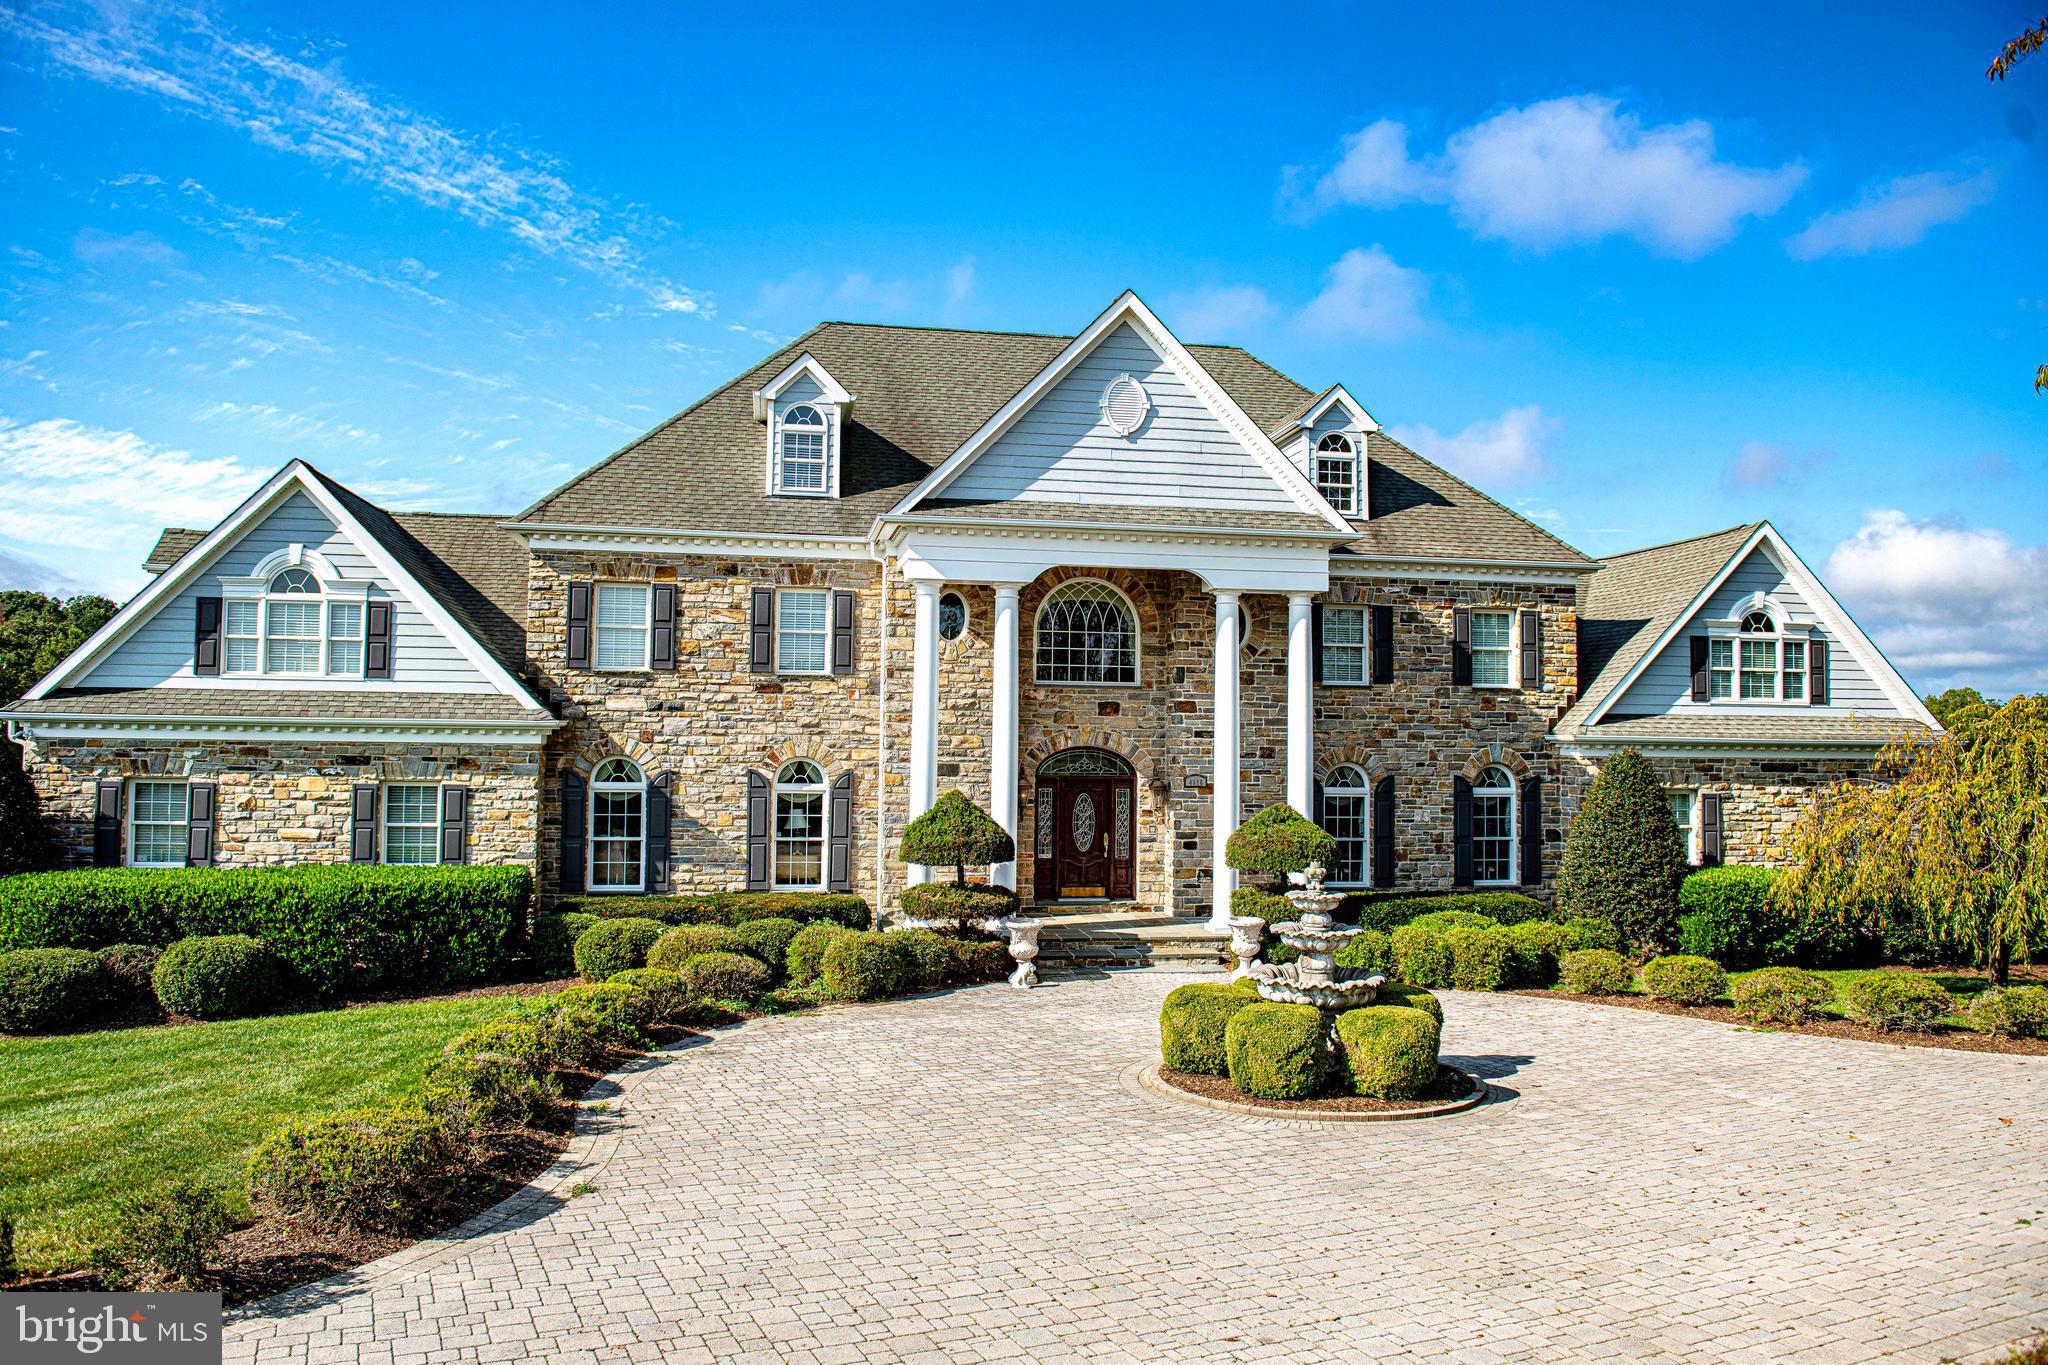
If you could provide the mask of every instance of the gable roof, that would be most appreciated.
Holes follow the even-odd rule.
[[[160,533],[158,539],[146,557],[142,566],[146,572],[157,573],[170,567],[190,549],[204,539],[207,533],[204,529],[175,527],[166,527]]]
[[[1281,421],[1266,428],[1267,434],[1277,442],[1293,438],[1314,425],[1332,404],[1341,404],[1364,431],[1378,431],[1379,424],[1355,397],[1341,384],[1333,384],[1318,394],[1313,395],[1302,404],[1299,410]]]

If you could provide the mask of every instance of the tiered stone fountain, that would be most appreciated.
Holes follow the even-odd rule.
[[[1256,983],[1258,992],[1265,1000],[1312,1005],[1329,1015],[1370,1004],[1387,978],[1382,974],[1335,964],[1335,953],[1362,931],[1358,927],[1336,927],[1329,911],[1343,898],[1324,889],[1325,868],[1317,861],[1302,873],[1303,886],[1285,893],[1300,919],[1270,926],[1273,933],[1300,954],[1294,961],[1282,964],[1254,961],[1245,963],[1244,972]]]

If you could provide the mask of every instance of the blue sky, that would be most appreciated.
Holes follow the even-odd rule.
[[[337,11],[108,2],[0,7],[0,586],[131,592],[158,525],[210,523],[280,463],[301,455],[392,506],[511,512],[824,317],[1071,332],[1132,286],[1187,340],[1240,342],[1311,387],[1342,379],[1391,430],[1596,555],[1770,516],[1921,687],[2048,688],[2048,402],[2029,382],[2048,352],[2048,56],[1991,85],[1984,65],[2037,12],[2009,5],[1821,7],[1525,7],[1439,16],[1391,6],[729,7],[356,4]]]

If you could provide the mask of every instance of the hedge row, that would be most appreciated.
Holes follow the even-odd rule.
[[[1497,924],[1506,925],[1545,919],[1550,913],[1540,901],[1520,893],[1500,891],[1479,891],[1440,894],[1366,893],[1346,896],[1333,913],[1335,918],[1387,933],[1424,915],[1447,911],[1465,911],[1483,915]]]
[[[1694,870],[1680,885],[1679,949],[1682,953],[1712,958],[1725,967],[1737,970],[1769,964],[1827,968],[1873,964],[1887,957],[1885,941],[1855,927],[1815,913],[1780,908],[1774,891],[1782,874],[1779,870],[1755,867],[1721,866]]]
[[[681,895],[585,896],[563,898],[556,907],[558,913],[585,914],[600,918],[646,918],[670,925],[693,924],[718,924],[734,926],[757,919],[786,918],[805,924],[826,919],[854,929],[867,929],[873,922],[868,902],[856,894],[805,892],[726,892]]]

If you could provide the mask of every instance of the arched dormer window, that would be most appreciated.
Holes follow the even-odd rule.
[[[1363,770],[1352,764],[1340,764],[1328,773],[1323,784],[1320,824],[1336,840],[1337,850],[1326,880],[1333,885],[1345,886],[1365,885],[1368,872],[1370,785]]]
[[[796,760],[784,765],[777,773],[774,786],[773,884],[776,890],[823,890],[825,882],[827,825],[826,812],[827,785],[821,767],[808,760]]]
[[[1068,685],[1133,685],[1138,681],[1139,635],[1135,610],[1126,596],[1108,583],[1091,579],[1075,579],[1060,585],[1045,595],[1036,615],[1035,681]]]
[[[1475,885],[1513,884],[1517,877],[1516,812],[1517,793],[1513,777],[1500,766],[1490,766],[1482,771],[1472,785],[1472,834],[1473,880]]]
[[[1317,489],[1337,510],[1350,516],[1358,513],[1358,458],[1353,438],[1342,432],[1332,432],[1322,437],[1316,446],[1314,476]]]
[[[829,492],[827,476],[829,430],[826,418],[819,408],[807,403],[798,403],[785,410],[780,417],[777,441],[776,491],[780,493],[823,494]]]
[[[647,784],[643,771],[627,758],[604,759],[593,772],[590,793],[587,884],[592,892],[640,891],[644,888],[647,794]]]
[[[235,582],[222,606],[222,671],[227,675],[361,678],[364,670],[365,599],[360,590],[344,596],[348,585],[324,582],[306,563],[283,566],[260,582]]]

